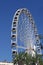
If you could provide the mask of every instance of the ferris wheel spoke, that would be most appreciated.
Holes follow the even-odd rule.
[[[13,21],[12,21],[12,29],[11,29],[12,31],[11,31],[11,35],[12,37],[11,37],[11,42],[13,47],[12,48],[15,48],[18,53],[18,48],[21,48],[24,49],[25,51],[27,51],[28,54],[30,52],[32,53],[32,49],[34,49],[34,46],[35,46],[35,50],[36,50],[36,52],[39,54],[41,53],[41,49],[40,46],[39,47],[37,45],[39,45],[40,44],[40,40],[38,36],[37,29],[36,27],[33,19],[32,16],[29,11],[25,8],[17,10],[13,18]],[[40,52],[38,52],[38,48]],[[21,46],[17,45],[20,44]],[[30,49],[30,48],[32,48]],[[13,29],[13,30],[12,29]],[[15,43],[16,42],[16,43]],[[16,45],[16,46],[15,46]],[[40,49],[39,48],[40,48]],[[27,49],[27,50],[26,50]]]

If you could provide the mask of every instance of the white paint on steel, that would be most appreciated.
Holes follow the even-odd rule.
[[[30,14],[30,11],[27,10],[26,8],[18,9],[15,14],[14,14],[13,21],[12,21],[12,30],[13,28],[16,28],[16,33],[13,33],[13,31],[11,31],[11,37],[13,34],[16,35],[16,41],[14,41],[11,39],[11,44],[12,42],[16,42],[17,46],[16,46],[16,49],[18,53],[18,48],[29,49],[27,50],[27,53],[29,53],[29,50],[31,51],[31,53],[34,53],[35,54],[34,52],[32,52],[32,51],[37,51],[39,49],[40,52],[38,53],[39,54],[41,53],[40,45],[39,47],[37,46],[37,44],[40,44],[39,36],[38,36],[37,29],[35,25],[34,21],[31,14]],[[18,20],[19,20],[19,17],[21,13],[24,12],[28,17],[29,18],[29,21],[31,26],[32,25],[32,29],[34,30],[34,36],[35,36],[35,38],[33,41],[37,42],[38,41],[38,43],[36,43],[36,45],[33,44],[31,43],[29,47],[29,43],[27,44],[27,47],[18,46],[18,44],[17,44],[17,36],[19,36],[17,35],[18,33],[17,34]],[[16,26],[15,27],[13,27],[14,24],[13,23],[16,22]],[[15,19],[15,18],[17,18]],[[30,33],[31,34],[31,32]],[[31,41],[32,42],[32,40]],[[34,46],[32,47],[32,46]],[[33,49],[35,49],[33,50]],[[31,31],[31,30],[30,30]],[[37,35],[37,36],[36,36]],[[38,48],[37,48],[38,47]],[[31,48],[31,49],[30,48]]]

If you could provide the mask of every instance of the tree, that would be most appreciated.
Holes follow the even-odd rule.
[[[35,57],[32,57],[32,55],[24,52],[20,52],[19,54],[16,54],[13,62],[14,62],[14,64],[22,65],[26,64],[27,65],[35,65],[36,62],[38,65],[43,65],[43,63],[42,56],[37,54],[36,55]]]
[[[25,53],[21,53],[20,51],[20,53],[15,55],[14,64],[23,65],[24,65],[24,59],[23,54]]]
[[[38,55],[39,64],[42,65],[43,65],[43,60],[42,55]]]
[[[14,64],[17,64],[18,62],[18,65],[25,65],[23,64],[29,65],[31,61],[31,55],[26,54],[28,53],[21,52],[23,53],[19,52],[21,53],[15,55]]]

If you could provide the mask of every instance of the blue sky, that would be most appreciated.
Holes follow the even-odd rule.
[[[38,33],[41,34],[43,34],[43,0],[0,0],[0,61],[5,61],[3,60],[11,61],[12,60],[11,49],[11,36],[10,38],[11,32],[11,25],[13,17],[13,16],[15,12],[18,8],[25,8],[29,9],[35,21],[36,25],[38,29]]]

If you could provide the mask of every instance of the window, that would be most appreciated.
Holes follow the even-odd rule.
[[[17,19],[17,17],[14,18]]]

